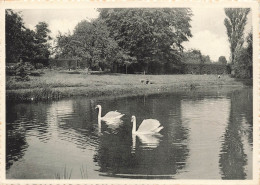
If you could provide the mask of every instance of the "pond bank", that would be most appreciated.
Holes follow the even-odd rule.
[[[89,75],[85,73],[75,74],[71,74],[61,73],[57,71],[45,71],[45,74],[39,77],[31,77],[31,80],[27,82],[16,82],[13,77],[7,77],[6,86],[6,97],[7,101],[35,101],[56,100],[69,97],[76,96],[96,97],[103,96],[120,96],[129,95],[154,94],[164,92],[192,91],[200,89],[200,90],[212,88],[217,89],[229,86],[236,87],[242,87],[250,84],[250,80],[241,81],[231,78],[227,75],[222,75],[219,79],[217,75],[147,75],[115,74],[93,75]]]

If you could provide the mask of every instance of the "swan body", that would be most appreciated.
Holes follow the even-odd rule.
[[[122,121],[119,119],[123,116],[125,115],[123,114],[122,114],[119,112],[115,111],[111,111],[107,113],[107,114],[102,117],[101,115],[102,109],[101,105],[97,105],[96,108],[99,109],[98,118],[99,121],[101,121],[101,120],[106,122],[108,124],[117,124]]]
[[[134,153],[136,148],[136,138],[137,136],[142,144],[142,147],[147,148],[153,149],[158,147],[160,143],[160,137],[162,137],[163,136],[159,133],[163,128],[158,120],[153,119],[149,119],[143,120],[137,131],[136,128],[136,117],[134,116],[133,115],[131,121],[133,122],[132,135],[132,153]]]
[[[158,120],[152,119],[147,119],[143,120],[143,121],[139,127],[137,131],[136,128],[136,117],[134,116],[132,116],[131,122],[133,122],[132,134],[140,135],[141,134],[150,134],[150,135],[159,133],[163,128]]]

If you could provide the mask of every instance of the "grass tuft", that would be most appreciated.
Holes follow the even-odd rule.
[[[54,177],[56,178],[54,179],[71,179],[72,169],[69,171],[67,171],[66,164],[63,172],[63,174],[59,173],[55,173]]]
[[[80,168],[81,176],[82,179],[87,179],[88,178],[87,171],[87,167],[86,165],[84,169],[84,167],[83,164]]]

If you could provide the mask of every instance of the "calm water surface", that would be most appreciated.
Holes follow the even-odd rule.
[[[179,93],[173,93],[117,98],[107,98],[91,99],[83,97],[51,102],[11,104],[7,102],[7,123],[6,137],[7,144],[6,153],[6,175],[8,179],[51,179],[60,178],[83,179],[122,178],[150,178],[195,179],[252,179],[253,118],[252,95],[252,89],[242,89],[240,90],[219,91],[199,93],[194,91]],[[137,119],[137,126],[145,119],[151,118],[159,120],[164,127],[160,136],[137,136],[133,137],[131,133],[132,125],[130,121],[131,115],[135,115]],[[98,104],[102,105],[102,115],[111,110],[117,110],[125,115],[121,124],[109,127],[102,122],[101,133],[98,128],[97,111],[94,107]]]

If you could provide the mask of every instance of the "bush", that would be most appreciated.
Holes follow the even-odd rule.
[[[23,63],[24,62],[18,62],[20,63],[14,64],[16,65],[12,67],[12,70],[16,71],[15,72],[16,80],[19,81],[27,81],[31,80],[29,78],[30,71],[34,70],[34,68],[31,64],[27,62]]]
[[[32,71],[30,74],[30,76],[41,76],[41,72],[37,71]]]
[[[44,65],[41,63],[36,63],[35,66],[36,69],[43,69]]]

